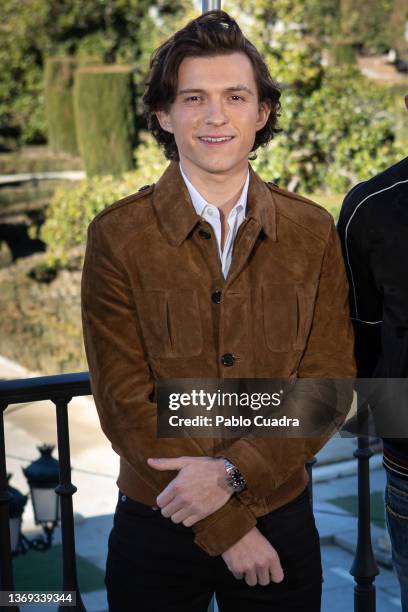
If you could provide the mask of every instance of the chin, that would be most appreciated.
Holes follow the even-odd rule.
[[[212,160],[207,164],[203,164],[203,166],[207,166],[209,168],[207,169],[216,170],[228,170],[232,168],[238,164],[239,162],[231,159],[231,157],[229,157],[224,159],[220,158],[215,158]]]
[[[239,159],[235,160],[230,157],[232,156],[227,156],[224,158],[218,157],[214,155],[213,157],[209,156],[205,158],[195,158],[186,155],[186,158],[195,166],[206,172],[213,173],[229,171],[242,161]]]
[[[232,168],[235,167],[229,163],[221,164],[223,163],[218,163],[205,168],[208,172],[211,172],[216,173],[228,171]]]

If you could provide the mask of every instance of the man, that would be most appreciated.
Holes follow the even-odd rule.
[[[226,12],[211,10],[188,24],[156,50],[143,100],[149,127],[171,162],[158,182],[107,207],[90,223],[82,282],[82,307],[84,336],[93,393],[103,429],[120,457],[119,499],[110,536],[106,580],[110,611],[205,612],[215,590],[220,611],[320,611],[322,574],[319,541],[307,489],[308,478],[304,465],[327,441],[327,437],[283,439],[157,438],[156,425],[155,381],[166,378],[317,378],[310,394],[295,387],[288,404],[306,412],[327,405],[321,400],[333,384],[328,379],[354,376],[353,339],[347,302],[348,286],[332,216],[314,203],[262,181],[248,163],[248,155],[275,134],[280,94],[261,56]],[[339,418],[345,418],[352,394],[346,389],[339,401]]]
[[[408,378],[408,192],[408,157],[380,174],[354,187],[346,197],[343,203],[338,224],[350,285],[350,308],[354,326],[356,357],[359,378]],[[403,438],[383,438],[383,464],[386,470],[387,483],[385,493],[386,521],[392,544],[392,557],[400,583],[403,612],[408,612],[408,440]],[[396,404],[387,405],[382,402],[375,412],[376,421],[380,423],[393,435],[397,434],[395,419],[391,419],[392,412],[397,410]],[[399,424],[402,435],[407,435],[407,426],[405,418]],[[408,109],[408,95],[404,101]],[[390,418],[386,421],[386,409]]]

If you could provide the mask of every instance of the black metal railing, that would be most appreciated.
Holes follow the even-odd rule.
[[[369,460],[373,453],[369,445],[369,437],[358,437],[358,447],[354,453],[358,463],[358,516],[357,543],[355,557],[350,572],[355,579],[356,584],[354,590],[354,612],[376,612],[376,607],[375,576],[379,574],[379,570],[375,560],[372,547],[371,530],[370,485]]]
[[[76,566],[74,526],[72,496],[77,490],[71,481],[71,471],[68,414],[68,404],[73,397],[92,395],[88,371],[58,375],[4,381],[0,382],[0,569],[0,588],[4,591],[14,591],[9,521],[9,510],[10,496],[8,492],[4,428],[4,413],[8,406],[12,404],[50,400],[55,404],[57,430],[60,480],[56,490],[61,502],[61,521],[63,576],[62,591],[76,591],[76,606],[69,609],[80,612],[86,612],[78,586]],[[350,572],[355,578],[354,612],[375,612],[376,599],[375,592],[375,577],[379,572],[373,554],[371,538],[369,460],[373,453],[369,446],[368,437],[358,437],[358,448],[354,454],[358,463],[358,517],[357,546],[353,564]],[[312,477],[312,468],[317,459],[313,458],[306,466],[310,477],[309,488],[312,504],[313,502]],[[214,600],[210,605],[209,612],[214,611]],[[8,609],[18,612],[18,607]]]
[[[9,523],[9,507],[10,497],[7,490],[8,485],[7,478],[4,430],[4,411],[11,404],[49,400],[53,402],[56,408],[56,417],[59,463],[59,484],[56,489],[56,493],[60,495],[61,511],[61,528],[63,559],[63,582],[61,586],[62,591],[76,591],[76,606],[71,609],[80,612],[86,612],[78,587],[76,564],[74,526],[72,496],[77,490],[71,481],[71,470],[68,415],[68,405],[73,396],[91,395],[90,381],[88,372],[6,381],[0,383],[0,410],[1,414],[0,423],[0,568],[1,590],[6,591],[14,591]],[[9,609],[17,611],[17,607]]]

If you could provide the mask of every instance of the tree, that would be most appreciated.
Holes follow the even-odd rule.
[[[257,47],[265,59],[272,75],[282,85],[282,111],[281,124],[283,131],[267,149],[258,150],[254,166],[264,177],[277,182],[283,187],[310,192],[325,187],[343,192],[355,182],[373,174],[389,165],[402,154],[394,143],[394,118],[389,110],[391,103],[383,89],[367,81],[355,68],[325,66],[322,61],[323,46],[313,33],[304,16],[317,11],[319,0],[300,0],[294,3],[289,0],[263,0],[257,3],[255,11],[248,13],[244,0],[238,0],[238,4],[230,7],[229,12],[235,17],[247,36]]]
[[[355,2],[355,0],[340,0],[341,26],[342,36],[357,46],[363,51],[367,53],[382,53],[386,51],[389,46],[390,30],[390,18],[394,8],[401,0],[364,0],[364,2]]]
[[[0,77],[0,145],[8,146],[7,136],[13,136],[20,143],[45,141],[45,131],[43,88],[43,68],[45,56],[74,55],[84,62],[91,56],[99,58],[101,62],[112,63],[116,62],[137,64],[140,53],[140,33],[150,5],[148,0],[46,0],[3,0],[0,27],[0,62],[2,66]]]

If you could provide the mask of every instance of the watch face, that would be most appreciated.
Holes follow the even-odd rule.
[[[231,476],[233,481],[233,485],[235,489],[240,489],[244,487],[246,483],[240,472],[236,469],[231,473]]]

